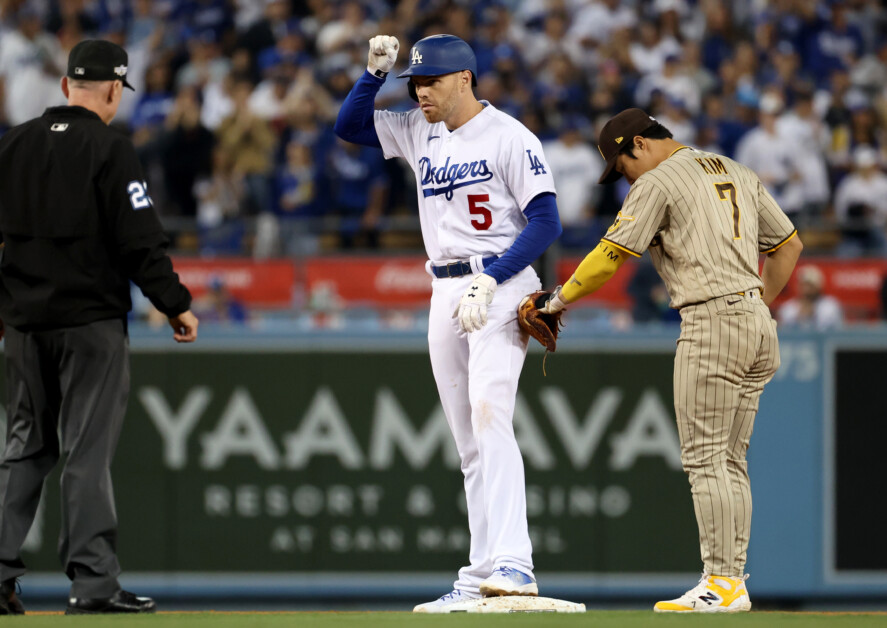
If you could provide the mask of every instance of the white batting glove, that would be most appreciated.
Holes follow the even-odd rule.
[[[458,307],[454,315],[458,320],[461,330],[467,333],[480,330],[487,322],[487,306],[492,302],[494,293],[498,283],[492,276],[482,273],[475,276],[470,286],[461,299]]]
[[[557,286],[552,293],[545,305],[539,311],[550,314],[553,314],[564,309],[568,303],[561,298],[561,290],[562,286]]]
[[[368,64],[367,68],[370,73],[380,78],[385,78],[395,64],[399,48],[399,43],[396,37],[384,35],[378,35],[369,40]]]

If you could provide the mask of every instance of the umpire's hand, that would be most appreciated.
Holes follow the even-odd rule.
[[[199,322],[196,316],[189,310],[177,316],[169,318],[169,323],[174,331],[174,338],[178,343],[193,342],[197,337],[197,330]]]

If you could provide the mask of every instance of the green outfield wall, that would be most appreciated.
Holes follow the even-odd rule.
[[[361,352],[145,353],[133,353],[133,386],[127,418],[113,470],[121,530],[119,551],[126,570],[145,571],[454,571],[467,557],[469,539],[458,458],[436,395],[427,355],[420,352],[381,354]],[[548,360],[549,377],[543,377],[537,358],[529,363],[522,379],[514,423],[525,461],[529,520],[538,568],[551,571],[693,571],[698,559],[691,502],[672,416],[671,355],[654,353],[590,360],[582,355],[559,355]],[[37,570],[57,569],[58,488],[52,480],[27,552],[28,565]]]

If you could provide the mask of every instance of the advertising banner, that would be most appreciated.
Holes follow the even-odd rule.
[[[469,542],[459,461],[436,392],[427,355],[423,353],[317,352],[145,352],[134,352],[129,410],[113,471],[120,524],[119,553],[126,572],[148,572],[453,572],[467,561]],[[543,378],[536,360],[527,360],[513,423],[525,462],[529,521],[538,571],[611,574],[696,572],[700,561],[688,481],[681,468],[672,407],[672,353],[622,353],[558,354]],[[57,472],[51,478],[24,557],[31,571],[57,571],[58,493]]]
[[[291,306],[296,285],[295,265],[290,260],[254,260],[246,258],[202,259],[175,257],[173,261],[175,270],[195,298],[199,298],[216,282],[222,283],[233,296],[254,307],[278,308]]]
[[[371,304],[389,306],[427,307],[431,293],[431,277],[425,270],[426,257],[346,257],[312,258],[305,261],[305,272],[306,290],[310,295],[321,291],[337,294],[348,305]]]

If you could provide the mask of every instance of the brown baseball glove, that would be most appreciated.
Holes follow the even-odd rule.
[[[527,295],[519,304],[517,315],[519,325],[523,330],[538,341],[550,352],[555,352],[559,330],[563,325],[561,318],[565,310],[561,309],[553,313],[543,311],[553,292],[540,290]]]

